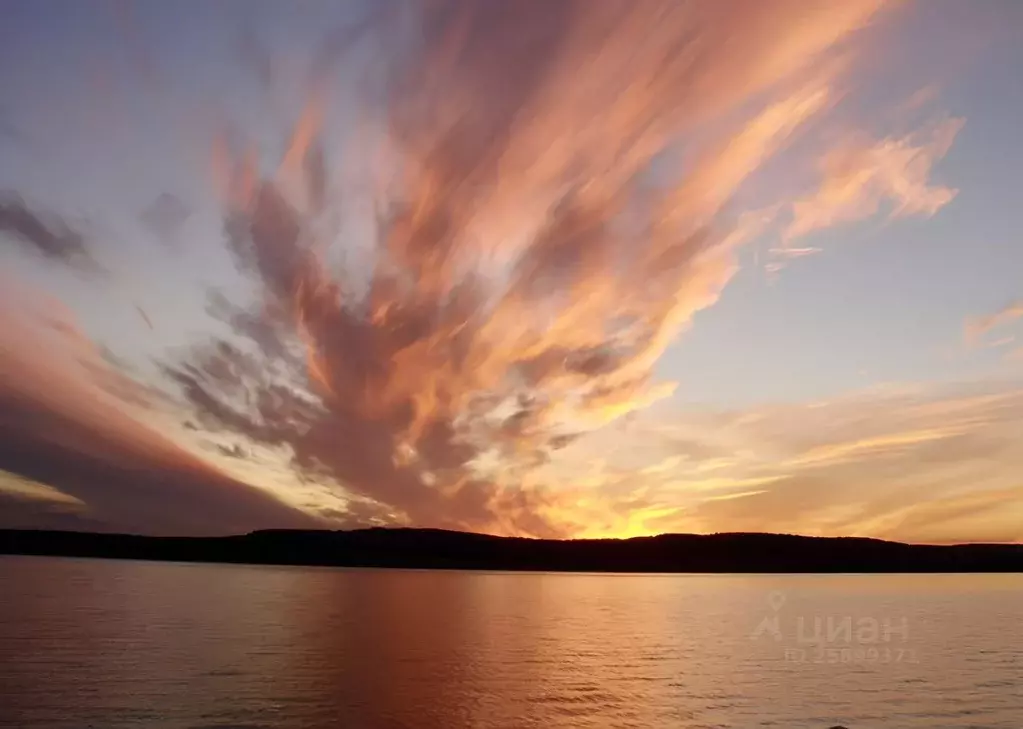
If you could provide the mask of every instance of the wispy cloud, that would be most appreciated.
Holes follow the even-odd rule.
[[[823,248],[797,244],[798,240],[823,230],[872,218],[887,210],[888,220],[906,217],[930,217],[953,200],[958,190],[931,182],[932,169],[947,153],[965,121],[961,118],[943,118],[905,135],[888,137],[878,140],[862,132],[844,136],[837,144],[833,143],[819,161],[819,179],[814,188],[772,207],[771,230],[781,241],[769,249],[764,268],[771,275],[779,274],[792,260],[819,254]],[[912,96],[901,111],[923,104],[932,94],[923,96],[918,93]]]
[[[57,216],[46,216],[32,209],[18,196],[10,194],[0,195],[0,239],[7,239],[50,260],[90,273],[101,272],[101,268],[87,247],[85,236]]]
[[[662,434],[681,431],[690,438],[704,430],[717,442],[739,443],[746,454],[715,473],[723,483],[749,481],[749,486],[717,492],[685,487],[686,479],[695,479],[698,462],[683,462],[671,473],[660,474],[684,490],[675,502],[690,504],[674,521],[659,525],[665,530],[736,531],[775,531],[824,534],[849,534],[916,541],[1023,540],[1023,492],[1015,476],[1023,465],[1023,457],[1014,445],[1023,434],[1023,388],[973,385],[956,389],[934,387],[902,392],[866,391],[830,402],[787,405],[753,411],[679,417],[662,425]],[[647,498],[666,498],[662,486],[648,485]],[[663,453],[671,453],[676,439],[666,436]]]
[[[285,524],[314,526],[317,522],[263,493],[231,479],[177,445],[146,422],[147,411],[162,404],[158,396],[113,367],[103,352],[81,333],[66,309],[6,280],[0,303],[0,469],[27,479],[20,488],[0,488],[0,524],[22,526],[26,514],[34,515],[34,524],[184,534],[221,533]],[[33,481],[50,485],[49,491],[24,486]]]
[[[353,523],[412,524],[551,536],[630,535],[671,530],[762,530],[866,534],[910,539],[1001,538],[1015,533],[1014,485],[1023,403],[1016,391],[864,393],[839,401],[653,418],[651,405],[672,392],[673,383],[655,380],[656,362],[698,312],[714,304],[737,270],[740,247],[773,234],[770,267],[820,252],[804,236],[876,216],[931,216],[954,198],[955,190],[930,180],[963,123],[949,118],[910,134],[846,137],[820,160],[819,178],[809,191],[780,190],[773,204],[743,212],[740,192],[765,164],[831,113],[880,1],[747,0],[728,3],[575,1],[441,2],[410,5],[408,16],[383,11],[332,36],[313,60],[312,92],[277,161],[235,139],[218,145],[213,159],[229,250],[256,300],[210,296],[209,311],[222,333],[159,361],[181,401],[172,406],[106,359],[64,312],[23,318],[13,300],[0,307],[0,468],[53,487],[7,486],[2,498],[102,527],[200,533],[269,526]],[[371,59],[388,83],[359,102],[363,117],[348,138],[332,139],[326,70],[372,32],[404,52]],[[71,266],[89,260],[86,241],[69,226],[13,199],[0,205],[0,227],[19,245]],[[227,474],[262,469],[264,455],[308,501],[298,510]],[[170,241],[192,212],[168,194],[143,211],[142,222]],[[278,68],[251,37],[243,52],[268,87]],[[360,219],[342,190],[355,179],[372,212]],[[155,424],[172,416],[184,421],[180,443]],[[1000,314],[975,324],[979,336],[1009,320]],[[180,444],[205,437],[209,462]],[[979,488],[972,497],[958,490],[965,480]]]
[[[254,312],[228,317],[247,325],[166,368],[201,421],[258,444],[290,448],[297,473],[334,480],[354,499],[368,500],[394,521],[528,533],[551,533],[563,497],[525,477],[578,436],[644,407],[671,392],[671,383],[653,384],[652,369],[665,349],[697,311],[712,304],[736,270],[736,249],[764,226],[757,215],[734,219],[728,207],[742,183],[835,100],[830,85],[845,66],[830,52],[873,17],[883,3],[871,0],[811,5],[787,0],[733,4],[568,2],[440,3],[418,6],[417,31],[401,59],[393,59],[385,120],[351,150],[374,160],[364,179],[383,181],[369,190],[379,211],[371,263],[338,275],[323,253],[338,233],[328,191],[336,188],[323,157],[323,98],[314,97],[297,124],[276,176],[262,178],[254,154],[229,155],[221,145],[215,160],[232,252],[262,293]],[[686,171],[653,178],[653,163],[691,132],[717,129]]]
[[[887,205],[889,218],[912,216],[930,216],[952,201],[957,190],[929,182],[933,166],[946,155],[965,120],[956,118],[943,120],[924,129],[899,138],[886,138],[879,141],[855,139],[829,152],[821,162],[822,182],[817,190],[792,203],[792,220],[783,234],[783,240],[791,241],[819,230],[872,217]]]
[[[977,346],[985,336],[995,330],[1002,328],[1023,317],[1023,301],[1018,301],[1009,304],[997,311],[984,316],[967,319],[964,326],[964,338],[967,346]],[[1004,338],[987,343],[991,346],[998,346],[1011,343],[1013,338]]]

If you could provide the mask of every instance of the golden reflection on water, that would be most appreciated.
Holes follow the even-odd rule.
[[[0,574],[8,592],[0,604],[0,677],[9,699],[0,709],[0,727],[318,727],[685,727],[814,726],[1018,727],[1023,701],[1014,687],[1021,673],[1023,575],[805,576],[512,574],[315,569],[3,557]],[[907,628],[878,649],[898,649],[914,660],[855,660],[856,639],[841,662],[792,661],[791,652],[802,647],[798,627],[818,620],[841,628],[841,621],[873,620]],[[777,619],[778,635],[752,636],[764,618]]]

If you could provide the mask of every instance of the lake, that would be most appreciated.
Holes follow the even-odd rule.
[[[880,727],[1019,729],[1023,726],[1023,575],[628,575],[390,571],[168,563],[0,556],[0,726],[24,728],[346,728],[707,727]]]

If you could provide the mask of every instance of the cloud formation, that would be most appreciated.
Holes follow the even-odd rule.
[[[101,271],[100,267],[88,249],[83,235],[58,217],[43,215],[29,207],[19,196],[4,193],[0,198],[0,238],[6,238],[48,259],[85,272],[95,273]]]
[[[733,217],[727,207],[745,180],[833,101],[832,84],[843,67],[830,52],[870,20],[883,3],[872,0],[810,5],[792,0],[699,4],[528,0],[516,3],[436,2],[408,9],[412,16],[384,16],[389,46],[407,49],[389,57],[385,107],[347,147],[349,159],[368,159],[363,175],[376,213],[366,250],[349,250],[341,270],[331,248],[354,234],[323,149],[324,98],[314,97],[296,127],[276,176],[263,177],[256,154],[218,148],[215,161],[231,252],[261,293],[255,310],[222,300],[215,307],[234,330],[232,336],[197,347],[190,357],[165,367],[204,427],[223,429],[255,444],[287,449],[299,474],[339,482],[355,504],[398,522],[539,534],[559,532],[550,515],[566,495],[524,477],[578,437],[666,396],[672,385],[652,383],[653,365],[695,312],[713,303],[736,269],[735,250],[763,228],[762,216]],[[685,167],[665,173],[663,164],[682,140],[709,137]]]
[[[7,280],[0,303],[0,470],[52,487],[50,491],[0,486],[0,522],[4,526],[55,526],[172,534],[218,534],[282,525],[313,526],[319,523],[260,491],[233,480],[174,443],[145,421],[162,402],[158,394],[114,368],[108,357],[79,331],[67,310],[56,302],[42,300]]]
[[[792,203],[792,220],[784,232],[783,240],[788,242],[822,229],[873,217],[888,203],[890,219],[908,216],[930,216],[952,201],[956,193],[955,189],[930,183],[931,171],[935,163],[946,155],[963,124],[963,119],[945,119],[929,128],[898,138],[889,137],[879,141],[855,139],[829,152],[821,161],[822,182],[817,190]]]
[[[144,225],[148,228],[163,242],[168,245],[175,245],[181,229],[190,216],[190,211],[178,197],[168,193],[161,193],[151,204],[144,209],[140,217]]]
[[[0,481],[3,522],[178,533],[220,533],[269,526],[409,524],[546,536],[627,536],[662,531],[776,530],[931,540],[1019,538],[1015,454],[1023,405],[1016,391],[861,393],[850,400],[665,416],[652,407],[675,385],[654,379],[655,364],[698,312],[713,305],[736,271],[740,247],[767,234],[782,239],[769,266],[818,252],[803,236],[877,215],[931,216],[956,194],[929,179],[962,123],[950,118],[913,134],[847,138],[821,158],[819,184],[800,195],[776,187],[767,205],[744,211],[742,191],[753,175],[830,113],[843,96],[843,80],[882,1],[741,0],[724,4],[625,0],[493,3],[383,3],[368,18],[335,32],[312,58],[307,102],[278,160],[236,134],[217,143],[213,163],[227,246],[249,289],[228,284],[207,301],[218,334],[158,360],[177,401],[130,375],[57,305],[22,312],[29,293],[0,303],[0,468],[19,477]],[[62,264],[80,265],[88,253],[82,236],[13,199],[0,207],[0,223],[13,241]],[[162,194],[140,220],[167,242],[210,212]],[[356,120],[333,118],[331,69],[343,63],[355,76],[362,62],[373,71],[357,80]],[[289,69],[249,36],[239,51],[267,91]],[[147,301],[137,318],[160,337],[179,322]],[[979,337],[1012,318],[1004,313],[973,323]]]
[[[828,535],[843,534],[928,542],[1023,540],[1023,488],[1016,476],[1023,465],[1023,458],[1015,444],[1023,434],[1023,389],[1010,383],[1001,385],[916,388],[859,392],[833,401],[773,406],[747,411],[679,415],[658,425],[647,424],[638,435],[642,439],[660,438],[662,454],[681,459],[652,480],[647,476],[648,496],[652,503],[682,506],[671,517],[645,526],[651,531],[776,531]]]
[[[984,337],[993,331],[1002,328],[1023,317],[1023,301],[1018,301],[1009,304],[999,310],[989,314],[967,320],[964,327],[964,338],[968,346],[977,346]],[[1002,344],[1013,340],[1002,340]]]

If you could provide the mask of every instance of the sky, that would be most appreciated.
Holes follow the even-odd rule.
[[[1023,253],[1017,225],[1023,108],[1023,6],[1013,0],[903,2],[524,0],[514,3],[397,0],[293,3],[7,0],[0,39],[0,526],[171,534],[223,534],[277,527],[427,526],[536,537],[626,537],[667,532],[764,531],[940,543],[1023,539]]]

